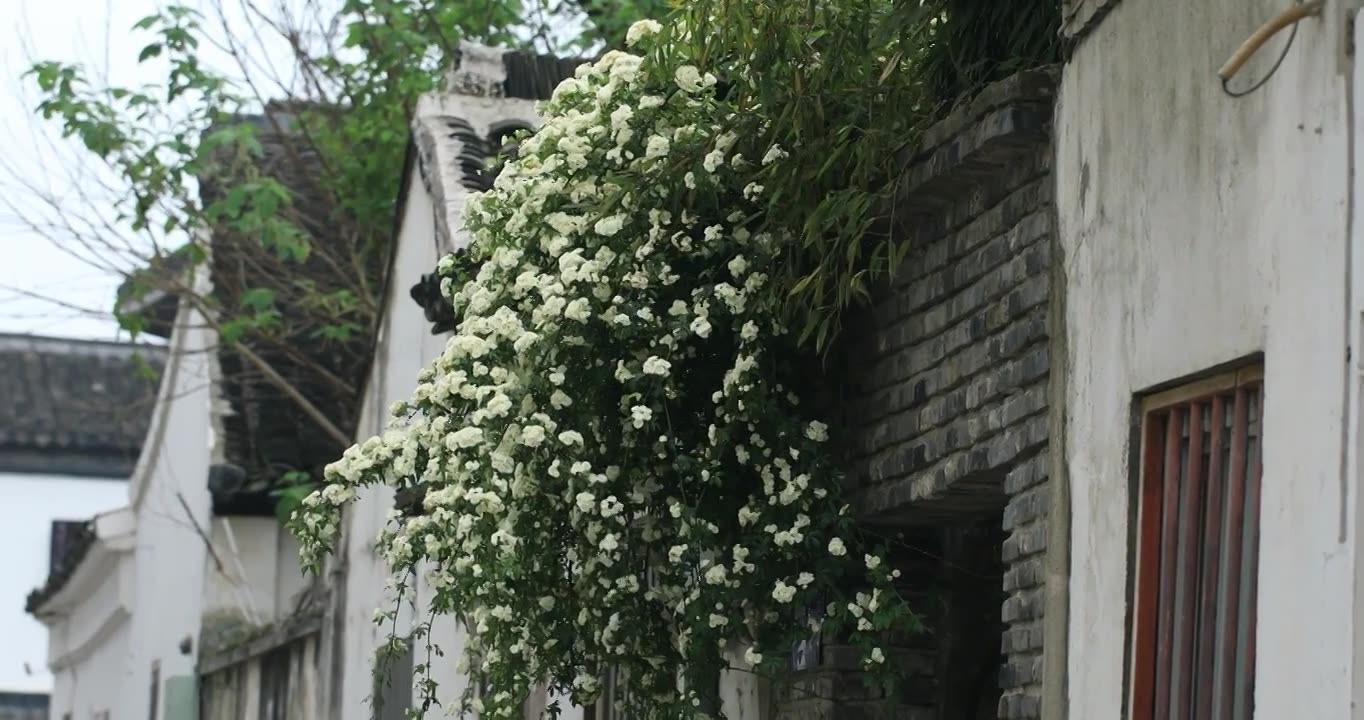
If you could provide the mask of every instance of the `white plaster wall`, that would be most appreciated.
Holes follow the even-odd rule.
[[[222,567],[210,556],[205,559],[204,615],[230,614],[256,625],[265,625],[287,617],[295,610],[300,595],[308,584],[299,563],[297,539],[273,517],[213,517],[211,538]]]
[[[50,667],[55,671],[85,663],[116,629],[127,623],[135,591],[135,575],[128,543],[131,535],[119,539],[121,550],[110,550],[108,542],[102,538],[87,553],[80,566],[57,595],[44,604],[45,619],[50,622],[48,659]]]
[[[127,482],[123,480],[23,474],[0,474],[0,547],[5,549],[4,573],[0,575],[0,691],[45,692],[53,688],[53,678],[47,667],[47,632],[43,625],[24,610],[26,597],[30,591],[43,585],[48,575],[51,523],[55,520],[87,520],[99,513],[115,509],[127,501]]]
[[[1067,292],[1068,365],[1066,456],[1073,502],[1069,657],[1069,718],[1118,719],[1127,701],[1124,668],[1132,401],[1134,393],[1259,351],[1265,354],[1265,403],[1256,718],[1348,718],[1352,656],[1352,517],[1342,529],[1341,451],[1346,210],[1348,193],[1345,84],[1337,62],[1338,18],[1305,22],[1284,66],[1263,90],[1240,101],[1224,96],[1214,72],[1256,26],[1284,8],[1282,0],[1150,0],[1121,3],[1077,49],[1064,71],[1056,120],[1056,191]],[[1268,63],[1258,58],[1236,82],[1255,80]]]
[[[452,147],[437,170],[446,202],[437,209],[416,170],[406,179],[407,193],[385,307],[385,316],[376,347],[375,361],[367,387],[357,434],[360,441],[385,430],[393,402],[410,399],[419,371],[442,353],[449,335],[434,336],[421,308],[409,297],[409,290],[453,247],[438,247],[435,212],[443,212],[457,246],[466,244],[461,213],[468,194],[461,183]],[[344,664],[341,698],[341,720],[368,719],[373,652],[388,634],[373,624],[374,610],[393,604],[383,591],[389,573],[387,565],[374,553],[373,542],[384,525],[394,498],[389,488],[372,488],[362,493],[346,514],[345,549],[347,559]],[[455,95],[424,97],[417,107],[414,125],[434,121],[442,115],[463,118],[480,134],[486,134],[493,123],[511,118],[538,124],[531,101]],[[434,620],[431,637],[444,656],[431,658],[432,675],[440,684],[441,698],[456,699],[467,686],[467,678],[454,669],[463,650],[465,633],[458,621],[448,616]],[[419,578],[416,589],[418,608],[424,608],[432,595],[423,578]],[[501,60],[478,64],[479,73],[501,72]],[[565,700],[561,716],[569,720],[581,717],[581,709],[570,708]],[[465,55],[477,64],[481,55]]]
[[[294,612],[298,605],[301,597],[310,587],[312,579],[303,569],[300,563],[300,545],[296,537],[286,528],[276,524],[278,539],[276,547],[274,589],[277,619],[285,617]]]
[[[744,658],[744,653],[751,645],[745,644],[731,646],[724,654],[724,661],[731,670],[722,670],[719,683],[720,689],[721,708],[727,720],[762,720],[770,716],[770,684],[767,679],[745,669],[748,665]]]
[[[68,618],[54,623],[50,635],[54,654],[63,656],[52,707],[73,709],[77,718],[108,708],[113,717],[145,717],[150,713],[152,667],[159,664],[162,687],[158,689],[157,703],[168,679],[194,675],[202,613],[231,609],[262,625],[290,613],[306,583],[297,563],[297,542],[271,518],[212,518],[207,480],[208,466],[219,450],[212,423],[213,399],[211,383],[217,378],[215,337],[196,314],[182,309],[148,438],[130,483],[122,485],[136,523],[130,552],[115,559],[106,553],[88,560],[119,567],[107,569],[87,590],[70,588],[80,598]],[[201,532],[211,539],[222,569],[210,554]],[[189,639],[189,653],[180,648]]]
[[[1364,459],[1364,357],[1359,350],[1364,342],[1364,273],[1364,228],[1355,220],[1351,225],[1351,251],[1350,265],[1352,272],[1349,334],[1354,366],[1350,378],[1350,391],[1354,411],[1349,419],[1348,436],[1350,440],[1348,469],[1354,509],[1352,521],[1356,525],[1364,515],[1364,492],[1360,492],[1361,463]],[[1354,528],[1353,537],[1355,571],[1354,582],[1354,654],[1356,658],[1364,657],[1364,599],[1364,534]],[[1354,167],[1358,168],[1364,157],[1364,115],[1355,107],[1352,122]],[[1364,697],[1364,663],[1356,662],[1353,667],[1353,698]],[[1352,215],[1364,206],[1364,182],[1356,177],[1352,189]],[[1364,88],[1364,76],[1356,63],[1353,79],[1353,98],[1359,98]],[[1358,720],[1364,719],[1364,703],[1355,702],[1351,718]],[[1356,23],[1354,40],[1356,48],[1364,39],[1364,25]]]
[[[129,681],[116,717],[149,717],[150,678],[153,662],[159,662],[161,680],[194,673],[203,600],[206,547],[199,533],[211,530],[211,501],[207,485],[207,473],[215,442],[211,425],[211,382],[216,376],[215,336],[200,317],[182,307],[171,344],[172,352],[151,430],[133,478],[132,507],[136,515],[137,537],[134,555],[136,581],[130,635]],[[189,653],[182,653],[179,644],[188,637],[194,643]]]
[[[73,720],[82,720],[95,717],[95,713],[108,710],[111,717],[120,717],[121,704],[133,675],[129,660],[131,653],[129,624],[125,622],[118,625],[106,639],[96,647],[92,653],[78,664],[58,670],[55,674],[55,682],[51,698],[49,716],[53,720],[60,720],[69,712]],[[146,695],[150,691],[143,685],[141,694]]]
[[[415,171],[408,181],[408,192],[390,281],[384,321],[376,347],[376,354],[356,433],[363,440],[386,429],[390,407],[396,401],[409,398],[419,370],[437,356],[444,347],[445,336],[433,336],[421,310],[407,293],[423,274],[434,271],[438,258],[432,202]],[[372,714],[367,699],[372,691],[371,664],[374,651],[388,634],[373,623],[374,610],[389,605],[383,588],[389,576],[388,565],[374,552],[373,544],[384,524],[394,496],[388,487],[367,488],[346,512],[344,537],[347,566],[345,636],[342,646],[344,666],[341,694],[340,720],[363,720]]]
[[[54,719],[64,710],[83,715],[101,710],[120,711],[130,673],[129,619],[135,586],[132,554],[134,538],[131,514],[125,508],[98,516],[95,522],[96,541],[86,552],[81,563],[64,584],[42,607],[44,621],[48,626],[48,664],[56,679],[50,701]]]

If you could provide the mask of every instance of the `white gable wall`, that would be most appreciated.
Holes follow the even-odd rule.
[[[407,193],[374,361],[356,434],[361,441],[386,429],[392,403],[410,398],[418,373],[442,352],[448,336],[434,336],[421,308],[411,298],[408,291],[425,274],[433,272],[440,256],[467,244],[462,215],[470,191],[460,181],[457,140],[451,139],[444,118],[460,118],[484,138],[494,123],[515,119],[538,126],[533,101],[451,93],[421,99],[413,121],[414,134],[428,133],[437,139],[433,161],[424,168],[426,181],[417,167],[405,180]],[[389,488],[370,488],[346,511],[344,539],[346,555],[344,665],[339,701],[340,720],[367,720],[373,713],[367,701],[373,689],[372,660],[374,651],[387,637],[391,628],[379,628],[372,622],[376,608],[393,608],[383,589],[390,572],[372,548],[392,506],[393,496]],[[444,655],[430,658],[433,678],[440,684],[439,697],[454,702],[467,686],[467,678],[455,669],[464,648],[465,633],[459,622],[448,616],[435,620],[431,636]],[[722,689],[726,711],[734,718],[756,718],[764,690],[748,673],[726,673]],[[493,86],[502,80],[500,55],[465,45],[462,67],[454,87]],[[559,702],[564,720],[582,720],[584,713],[565,698],[549,697],[548,702]],[[424,578],[416,579],[417,607],[424,608],[432,594]],[[444,246],[438,226],[449,228],[451,246]],[[427,662],[424,645],[418,644],[415,663]],[[398,634],[407,633],[409,619],[404,615]]]
[[[456,157],[460,149],[442,124],[444,118],[460,118],[484,137],[495,123],[512,119],[538,125],[532,101],[450,93],[425,97],[418,105],[413,122],[414,133],[428,132],[437,139],[434,162],[425,167],[426,179],[418,167],[405,179],[406,195],[376,352],[357,430],[359,441],[384,431],[392,404],[410,398],[418,373],[443,351],[448,335],[432,336],[431,325],[408,292],[425,274],[433,272],[441,256],[468,243],[463,231],[462,211],[470,191],[463,186]],[[346,512],[344,537],[347,568],[345,588],[345,635],[342,646],[344,668],[339,696],[341,720],[361,720],[371,717],[372,667],[373,653],[391,630],[373,624],[374,610],[394,606],[383,590],[389,569],[372,547],[394,502],[391,489],[368,488]],[[467,687],[467,679],[454,669],[463,649],[464,630],[455,619],[448,617],[437,619],[431,636],[445,656],[431,658],[433,675],[441,685],[440,697],[453,700]],[[477,75],[478,84],[501,82],[501,61],[482,49],[465,47],[464,79]],[[417,584],[418,605],[422,608],[432,595],[423,578]],[[437,228],[437,212],[452,235],[449,246],[444,245]],[[425,662],[424,646],[418,646],[418,663]],[[436,207],[428,181],[441,201]],[[564,718],[581,717],[568,712]]]
[[[130,676],[130,617],[135,590],[135,577],[132,553],[135,541],[133,516],[126,508],[94,518],[96,540],[85,552],[84,559],[59,590],[43,604],[41,611],[48,626],[48,663],[55,679],[50,705],[52,717],[61,717],[66,711],[82,717],[104,710],[119,711],[125,696],[124,687]]]
[[[168,678],[194,675],[204,590],[204,569],[209,557],[201,533],[210,532],[211,504],[206,477],[216,442],[211,425],[212,407],[211,384],[216,377],[216,337],[196,312],[184,305],[179,313],[155,418],[132,482],[132,508],[136,515],[135,586],[130,637],[131,647],[121,712],[113,712],[114,717],[149,717],[153,663],[159,664],[162,687]],[[188,653],[180,651],[181,642],[190,639]]]
[[[211,536],[217,557],[206,557],[204,600],[204,617],[241,619],[259,627],[287,618],[296,610],[299,600],[309,581],[299,563],[299,545],[297,539],[275,517],[222,516],[213,518]]]
[[[179,311],[148,435],[126,490],[129,505],[96,519],[97,540],[63,588],[43,605],[49,613],[49,663],[56,675],[52,703],[54,718],[71,711],[73,719],[105,711],[115,718],[148,717],[153,699],[158,703],[158,716],[170,720],[159,705],[166,680],[194,676],[203,594],[203,572],[208,553],[200,532],[209,529],[210,502],[206,479],[214,441],[210,424],[210,381],[215,375],[214,337],[200,316],[185,305]],[[159,682],[153,691],[153,666],[159,667]]]
[[[130,653],[129,624],[123,623],[117,626],[79,664],[54,670],[54,680],[48,717],[58,720],[68,715],[72,718],[92,718],[102,711],[109,711],[112,718],[130,673],[128,658]]]
[[[421,275],[434,271],[438,258],[433,206],[415,173],[408,181],[408,194],[391,275],[384,319],[376,346],[374,363],[364,399],[356,434],[362,439],[381,433],[386,428],[392,403],[409,398],[419,371],[444,348],[444,337],[433,336],[420,307],[408,295],[409,289],[419,281]],[[340,697],[340,720],[364,720],[372,715],[368,701],[373,685],[371,670],[374,650],[386,639],[388,631],[373,624],[374,610],[391,606],[383,592],[389,569],[372,547],[393,505],[393,492],[382,486],[362,490],[358,500],[345,511],[344,536],[347,571],[345,578],[345,637],[341,645],[344,667]]]

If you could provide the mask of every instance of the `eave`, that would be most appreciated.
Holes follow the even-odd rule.
[[[123,508],[96,517],[92,522],[93,532],[89,540],[74,547],[62,570],[50,576],[42,588],[36,589],[27,598],[26,610],[49,627],[56,620],[69,614],[90,596],[92,591],[108,580],[117,572],[119,557],[129,553],[135,548],[136,520],[131,508]]]

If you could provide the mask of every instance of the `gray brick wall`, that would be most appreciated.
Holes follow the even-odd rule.
[[[857,430],[848,439],[850,480],[859,488],[861,508],[866,514],[947,512],[976,508],[983,496],[1004,494],[999,475],[990,473],[1044,448],[1047,439],[1048,309],[1053,232],[1048,150],[1044,144],[1036,152],[1018,154],[1000,187],[980,196],[998,201],[938,238],[915,238],[918,244],[881,301],[854,318],[845,340],[851,352],[845,364],[846,423]],[[972,196],[963,205],[980,201]]]
[[[1049,404],[1052,272],[1055,238],[1050,131],[1054,74],[1034,71],[997,83],[932,129],[918,152],[908,157],[895,224],[912,245],[901,271],[879,288],[873,305],[852,312],[833,360],[840,391],[836,408],[855,507],[864,521],[889,530],[937,536],[938,568],[906,577],[940,588],[924,613],[934,628],[927,646],[897,649],[917,685],[932,692],[874,701],[850,691],[847,672],[824,668],[806,677],[848,697],[819,700],[778,695],[780,718],[871,717],[1026,720],[1040,717],[1050,429]],[[971,699],[998,692],[998,702],[978,708]],[[983,685],[967,675],[986,668]]]

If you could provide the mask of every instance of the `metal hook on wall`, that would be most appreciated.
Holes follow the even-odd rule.
[[[1296,37],[1299,22],[1309,17],[1320,16],[1324,5],[1324,0],[1316,0],[1309,2],[1296,4],[1268,21],[1243,42],[1217,73],[1222,83],[1223,90],[1232,97],[1242,97],[1259,89],[1271,78],[1283,63]],[[1245,64],[1269,39],[1282,30],[1291,26],[1292,32],[1279,57],[1264,77],[1246,90],[1234,91],[1229,86],[1229,82],[1242,68]]]

